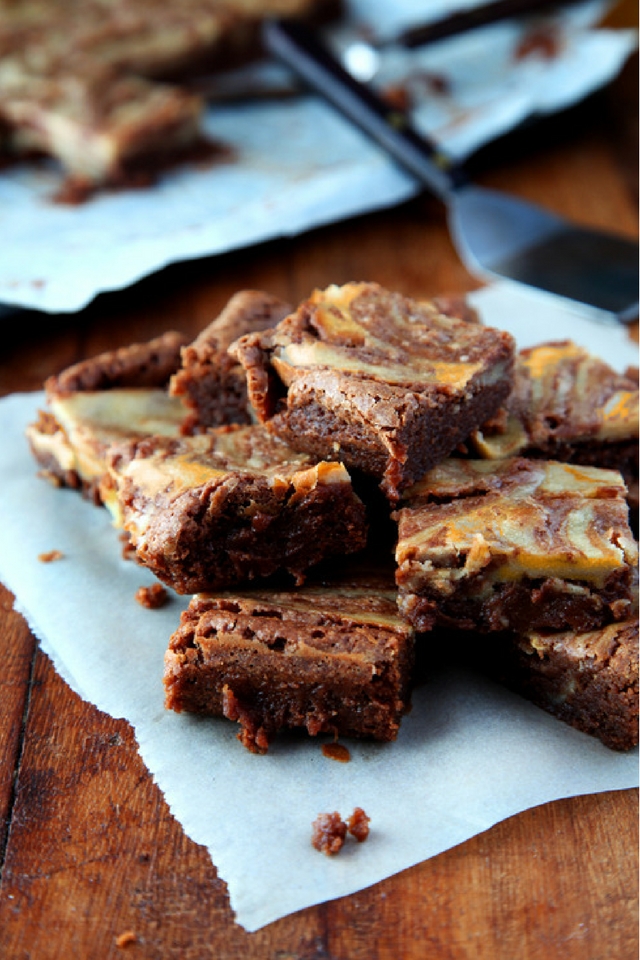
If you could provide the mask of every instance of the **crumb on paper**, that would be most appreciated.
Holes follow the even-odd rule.
[[[38,555],[38,560],[43,563],[48,563],[56,561],[61,559],[65,556],[62,551],[55,549],[42,553]]]
[[[137,942],[137,937],[134,931],[128,930],[116,937],[115,943],[118,948],[123,949]]]
[[[154,584],[148,587],[144,586],[139,588],[136,592],[135,597],[136,601],[142,606],[148,609],[157,609],[163,606],[167,603],[169,598],[167,590],[159,584]]]
[[[342,744],[338,743],[322,744],[322,752],[325,757],[344,763],[349,762],[351,758],[348,748]]]
[[[370,819],[362,808],[356,807],[346,823],[337,812],[319,814],[312,826],[312,845],[319,851],[331,856],[338,854],[342,848],[348,833],[360,843],[365,841],[369,834],[369,827]]]
[[[348,832],[360,843],[365,841],[369,834],[369,827],[370,819],[362,808],[356,807],[347,822]]]
[[[337,812],[319,814],[312,826],[312,844],[315,849],[329,856],[339,853],[344,843],[347,832],[347,825]]]

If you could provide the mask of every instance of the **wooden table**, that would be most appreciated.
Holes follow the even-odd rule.
[[[517,815],[459,846],[351,897],[310,908],[250,935],[234,923],[224,884],[206,852],[183,834],[139,758],[131,729],[80,700],[62,681],[2,589],[0,615],[0,647],[4,666],[0,680],[0,956],[5,960],[94,960],[122,957],[169,960],[366,960],[407,958],[497,960],[634,960],[637,956],[637,791],[631,790],[555,802]],[[295,303],[317,286],[369,278],[412,296],[467,290],[476,285],[460,264],[449,240],[442,209],[423,196],[398,208],[237,253],[170,268],[117,295],[104,296],[80,315],[54,317],[27,315],[3,330],[0,393],[39,388],[47,375],[104,349],[150,338],[171,327],[195,336],[238,288],[263,288]],[[634,64],[613,87],[566,115],[549,121],[481,154],[476,165],[480,181],[544,203],[583,223],[637,235],[637,106]],[[136,941],[118,947],[115,938],[131,930]]]

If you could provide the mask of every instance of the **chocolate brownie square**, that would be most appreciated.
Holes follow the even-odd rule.
[[[413,630],[398,617],[394,582],[383,584],[365,581],[304,587],[295,591],[279,590],[201,594],[194,597],[170,643],[165,659],[166,708],[229,718],[242,725],[238,738],[250,751],[265,753],[276,731],[288,728],[304,728],[313,736],[320,733],[391,741],[397,736],[401,718],[409,707],[411,670],[413,659]]]
[[[54,483],[79,489],[97,504],[102,502],[103,492],[101,488],[106,472],[106,453],[112,442],[138,438],[151,434],[179,436],[185,411],[179,400],[169,397],[166,388],[169,378],[179,364],[183,335],[170,332],[154,340],[107,352],[69,367],[57,376],[48,378],[45,385],[48,409],[40,412],[37,422],[29,426],[26,432],[32,451],[44,474]]]
[[[340,460],[377,478],[388,497],[393,499],[446,456],[478,426],[495,413],[510,393],[512,380],[513,339],[506,333],[442,314],[432,303],[415,301],[387,291],[375,283],[352,283],[317,292],[273,329],[243,337],[229,350],[246,368],[249,397],[260,421],[292,446],[326,459]]]
[[[491,459],[515,456],[538,457],[619,470],[628,482],[638,479],[639,394],[637,374],[634,378],[630,371],[619,375],[608,365],[571,341],[547,342],[517,353],[513,390],[500,416],[473,433],[472,444],[478,455]]]
[[[227,349],[231,343],[243,335],[274,326],[290,312],[291,307],[279,299],[261,291],[246,290],[235,293],[219,316],[202,331],[193,343],[182,348],[181,367],[173,376],[170,383],[170,395],[181,398],[187,410],[182,431],[186,435],[202,432],[207,428],[234,423],[251,423],[253,418],[248,400],[245,374],[240,364],[229,356]]]
[[[630,616],[638,550],[629,527],[624,481],[617,471],[520,458],[491,462],[451,458],[430,472],[408,492],[405,504],[394,514],[399,526],[396,553],[400,611],[420,632],[438,625],[478,631],[592,630]]]
[[[113,447],[109,456],[111,480],[117,492],[116,519],[130,535],[138,560],[181,594],[224,588],[286,570],[301,582],[307,569],[327,556],[352,553],[364,548],[367,532],[364,506],[353,491],[350,478],[342,463],[319,462],[308,455],[298,453],[257,425],[213,428],[210,433],[177,439],[154,437]]]
[[[495,677],[545,710],[576,728],[598,738],[609,748],[626,751],[638,743],[638,623],[636,618],[585,632],[531,633],[520,636],[503,636],[488,648],[483,644],[483,664]]]

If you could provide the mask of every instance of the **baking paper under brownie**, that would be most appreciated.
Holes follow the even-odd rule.
[[[233,423],[250,424],[253,420],[247,395],[246,378],[241,365],[229,356],[227,349],[233,341],[244,335],[274,326],[290,312],[291,307],[279,299],[261,291],[245,290],[234,295],[217,318],[202,331],[194,342],[183,348],[181,354],[181,367],[171,379],[170,392],[173,396],[180,397],[186,408],[183,430],[185,435],[202,432],[208,428]]]
[[[118,521],[130,535],[138,560],[181,594],[228,587],[251,579],[286,570],[301,582],[307,569],[327,556],[347,554],[363,549],[366,541],[365,507],[352,490],[349,474],[341,463],[318,462],[308,455],[296,453],[282,441],[269,435],[261,426],[220,427],[206,434],[174,440],[157,437],[112,448],[111,477],[117,489]]]
[[[508,396],[512,380],[513,341],[509,334],[442,314],[433,304],[411,300],[372,283],[353,283],[316,292],[273,330],[242,337],[230,350],[246,368],[249,397],[259,419],[291,445],[326,459],[341,460],[378,478],[386,494],[392,499],[448,454],[474,429],[495,413]]]
[[[241,723],[239,738],[252,751],[265,752],[276,730],[303,727],[312,735],[325,733],[390,741],[396,738],[401,718],[409,703],[409,684],[413,653],[413,632],[398,616],[394,589],[354,583],[344,586],[302,588],[296,591],[259,591],[195,596],[170,642],[165,661],[166,706],[174,710],[228,717]]]
[[[628,617],[632,606],[638,549],[629,527],[624,481],[617,471],[520,458],[494,462],[451,459],[434,469],[407,493],[406,504],[394,514],[398,523],[397,580],[401,613],[421,632],[437,624],[478,631],[591,630]]]

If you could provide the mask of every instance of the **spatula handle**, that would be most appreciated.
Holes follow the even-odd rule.
[[[466,179],[462,167],[437,147],[414,130],[405,114],[387,104],[369,87],[359,82],[349,74],[311,30],[302,23],[284,20],[266,21],[263,33],[265,46],[327,100],[387,151],[391,156],[417,178],[427,189],[445,202],[451,193]]]

